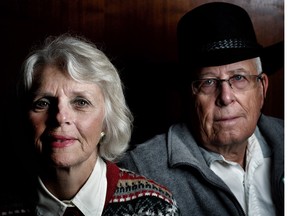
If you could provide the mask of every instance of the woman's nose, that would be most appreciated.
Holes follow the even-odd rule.
[[[58,108],[56,115],[56,119],[60,125],[65,124],[70,124],[72,121],[72,116],[73,116],[71,108],[67,105],[60,104],[59,103]]]

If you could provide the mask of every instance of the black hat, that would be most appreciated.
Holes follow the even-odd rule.
[[[242,8],[233,4],[221,2],[213,2],[211,3],[203,4],[186,13],[180,20],[177,27],[177,34],[179,53],[179,61],[184,65],[190,69],[199,67],[224,65],[260,56],[262,51],[262,46],[257,41],[252,22],[247,12]]]

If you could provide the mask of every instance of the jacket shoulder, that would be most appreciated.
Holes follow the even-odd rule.
[[[258,125],[260,129],[263,133],[270,135],[268,136],[273,136],[276,134],[283,136],[284,136],[284,120],[282,119],[276,118],[271,116],[267,116],[262,114],[258,122]]]
[[[164,134],[159,134],[161,135],[157,135],[143,143],[135,145],[134,149],[129,150],[123,154],[123,155],[119,160],[117,164],[120,167],[137,172],[138,172],[138,167],[139,163],[141,164],[153,161],[155,162],[164,158],[166,158],[167,151],[166,144],[166,135]],[[161,157],[159,157],[160,152],[161,153]]]

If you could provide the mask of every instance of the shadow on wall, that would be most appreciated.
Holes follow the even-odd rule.
[[[154,63],[135,62],[127,66],[121,70],[120,66],[120,75],[125,86],[124,90],[128,105],[134,116],[134,125],[131,143],[133,144],[142,142],[156,134],[166,131],[169,125],[175,122],[179,119],[180,111],[179,112],[180,102],[178,93],[176,90],[176,84],[174,81],[178,71],[177,64],[169,63],[156,64]]]

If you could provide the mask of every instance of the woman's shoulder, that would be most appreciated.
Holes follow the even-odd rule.
[[[129,170],[121,168],[120,167],[120,172],[119,174],[120,178],[118,184],[119,189],[127,191],[130,191],[134,193],[139,193],[144,196],[150,196],[150,195],[159,197],[165,199],[170,202],[172,202],[172,194],[169,189],[164,186],[160,184],[159,184],[153,180]]]
[[[129,212],[134,214],[137,213],[137,215],[145,212],[145,215],[157,215],[160,213],[164,215],[180,215],[178,207],[173,197],[171,192],[164,186],[159,184],[154,181],[136,173],[129,170],[124,169],[120,168],[119,177],[116,190],[105,211],[105,215],[112,212],[115,214],[115,210],[119,215],[120,211],[125,214]]]

